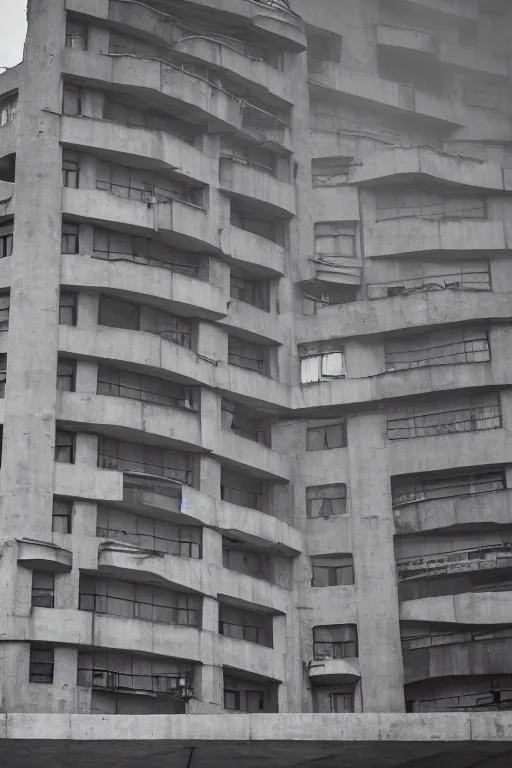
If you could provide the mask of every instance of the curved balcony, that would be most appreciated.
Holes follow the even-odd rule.
[[[227,157],[221,157],[220,161],[219,182],[219,188],[231,197],[247,201],[256,202],[269,213],[277,216],[286,217],[294,216],[296,211],[295,198],[295,189],[293,185],[279,181],[272,175],[256,168],[252,165],[243,163]]]
[[[456,677],[450,675],[406,684],[405,689],[407,712],[414,713],[429,713],[426,717],[432,717],[434,713],[450,714],[466,712],[476,715],[475,720],[485,721],[489,718],[482,717],[481,713],[492,712],[496,714],[488,716],[494,720],[499,717],[498,712],[510,712],[512,708],[512,678],[505,670],[505,674],[481,675],[468,675]],[[493,667],[489,662],[486,666]]]
[[[512,226],[502,221],[461,220],[453,221],[434,221],[412,217],[407,219],[390,220],[365,226],[364,230],[365,244],[365,255],[369,258],[374,258],[425,253],[432,254],[440,251],[449,252],[503,252],[512,249]]]
[[[406,600],[400,603],[400,621],[419,622],[457,624],[468,626],[488,626],[512,624],[512,604],[510,591],[493,592],[461,592],[457,594],[450,594],[434,597]]]
[[[17,558],[18,564],[32,570],[36,570],[54,572],[68,572],[72,570],[73,552],[51,543],[24,538],[18,541],[18,551]]]
[[[435,499],[414,501],[394,507],[394,515],[396,532],[400,534],[420,532],[460,526],[469,526],[512,525],[512,489],[506,489]]]
[[[440,635],[430,635],[414,639],[414,647],[409,649],[403,648],[404,670],[404,684],[408,684],[434,678],[512,674],[512,630],[497,629],[488,631],[460,631],[452,634]]]
[[[253,544],[270,550],[274,549],[288,556],[295,556],[304,550],[304,543],[302,534],[287,523],[263,512],[216,499],[189,486],[139,474],[125,472],[124,477],[122,506],[135,512],[143,510],[150,516],[166,518],[185,524],[198,523]]]
[[[442,127],[450,127],[454,129],[465,124],[464,108],[449,101],[420,91],[407,84],[395,82],[353,70],[348,70],[340,64],[326,61],[321,61],[319,71],[309,75],[310,89],[314,95],[325,96],[327,92],[350,103],[373,109],[378,108],[387,112],[420,118],[424,121],[434,123]]]
[[[71,392],[59,392],[57,404],[57,420],[79,431],[97,432],[121,439],[141,441],[141,435],[154,436],[158,438],[159,444],[191,450],[201,450],[201,438],[199,418],[197,412],[181,408],[168,407],[126,398],[101,395],[82,394]]]
[[[413,443],[407,439],[389,440],[389,463],[391,476],[445,471],[478,465],[505,465],[509,459],[509,443],[507,439],[507,430],[499,428],[460,433],[452,433],[413,438]]]
[[[217,435],[218,439],[217,447],[212,449],[214,455],[218,455],[227,461],[232,466],[240,470],[250,467],[257,476],[268,480],[290,481],[291,475],[291,463],[288,455],[271,449],[266,446],[245,438],[226,430],[220,430]]]
[[[396,562],[398,581],[403,582],[413,580],[434,578],[441,576],[464,574],[476,571],[486,571],[492,569],[512,569],[512,545],[504,544],[498,544],[461,550],[445,552],[401,559]]]
[[[120,162],[131,166],[133,158],[144,159],[145,168],[157,170],[175,170],[191,179],[209,185],[216,184],[217,173],[216,160],[180,138],[162,130],[146,128],[85,116],[75,117],[63,115],[61,119],[61,144],[88,151],[94,154],[108,152],[113,159],[116,154]]]
[[[508,319],[512,313],[512,294],[486,291],[476,292],[449,289],[440,291],[428,291],[371,301],[360,301],[327,307],[315,316],[296,316],[296,343],[316,342],[318,339],[335,338],[334,331],[338,330],[337,338],[345,338],[388,333],[407,328],[426,328],[432,325],[434,319],[436,325],[458,324],[473,321],[489,319]]]
[[[231,94],[218,85],[172,64],[156,59],[146,59],[127,54],[97,55],[67,47],[63,52],[63,73],[72,78],[78,78],[91,87],[104,87],[114,86],[128,94],[135,93],[150,95],[154,101],[168,107],[175,107],[179,112],[181,118],[187,122],[203,124],[212,133],[236,132],[260,141],[264,137],[272,145],[290,150],[289,130],[285,123],[273,115]]]
[[[272,241],[231,225],[230,230],[230,245],[226,251],[232,260],[241,266],[250,266],[257,269],[262,276],[283,276],[285,272],[285,251],[283,247]]]
[[[215,596],[220,595],[238,603],[239,605],[243,604],[260,607],[277,614],[286,614],[288,610],[288,603],[290,599],[290,592],[270,582],[239,572],[235,572],[225,568],[219,568],[212,577],[215,585]],[[252,645],[248,645],[248,651],[252,650]]]
[[[114,228],[127,227],[136,230],[147,236],[148,231],[158,231],[167,238],[171,244],[191,249],[220,253],[223,249],[222,237],[219,233],[216,220],[209,215],[208,211],[191,204],[176,200],[153,204],[118,197],[108,191],[64,188],[62,192],[62,210],[64,214],[75,219],[88,220],[101,226],[108,224]]]
[[[502,165],[498,162],[484,161],[462,156],[439,152],[426,146],[407,148],[384,148],[377,154],[365,161],[363,165],[351,167],[350,182],[362,186],[370,186],[385,182],[414,181],[419,178],[453,186],[468,187],[501,191],[505,190]]]
[[[72,288],[99,290],[117,297],[152,305],[167,311],[184,315],[192,314],[196,317],[212,320],[217,320],[227,315],[227,293],[217,286],[205,281],[156,266],[122,261],[108,262],[86,255],[62,254],[61,259],[61,285]]]
[[[323,659],[315,659],[309,662],[308,667],[309,678],[312,684],[335,684],[347,682],[357,682],[361,676],[360,666],[358,658],[327,658]]]

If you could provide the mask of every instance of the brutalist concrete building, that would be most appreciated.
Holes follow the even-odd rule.
[[[512,8],[503,0],[30,0],[24,62],[0,75],[0,337],[2,452],[0,476],[0,706],[10,765],[45,765],[34,740],[126,739],[127,762],[146,740],[181,739],[184,751],[194,738],[220,740],[334,741],[329,750],[296,754],[323,768],[345,739],[346,766],[430,765],[435,745],[436,765],[469,766],[477,758],[497,768],[511,738],[512,682],[512,92]],[[353,739],[384,744],[366,758],[348,744]],[[231,752],[211,761],[238,766],[242,757]],[[285,753],[277,749],[264,758],[279,767]],[[399,738],[425,744],[400,752]],[[15,757],[23,739],[35,749]],[[456,756],[449,744],[464,745],[466,757]]]

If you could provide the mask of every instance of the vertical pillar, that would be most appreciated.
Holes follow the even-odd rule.
[[[398,593],[393,542],[394,531],[386,441],[383,430],[383,417],[379,414],[365,414],[348,419],[348,445],[350,468],[350,493],[352,508],[353,552],[358,611],[359,653],[363,706],[363,712],[404,712],[403,671],[399,619]]]
[[[61,152],[60,143],[61,75],[61,56],[65,41],[65,0],[30,0],[28,7],[28,32],[23,77],[19,95],[18,131],[16,166],[16,196],[8,342],[8,359],[2,465],[1,469],[2,507],[0,535],[30,533],[34,538],[51,536],[56,402],[56,382],[61,224]]]

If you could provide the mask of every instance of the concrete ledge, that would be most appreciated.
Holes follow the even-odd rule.
[[[18,540],[18,564],[30,569],[58,572],[66,572],[70,571],[72,567],[73,553],[67,550],[48,542],[42,542],[29,539]]]

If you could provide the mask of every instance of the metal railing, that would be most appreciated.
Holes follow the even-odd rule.
[[[502,544],[428,555],[412,558],[404,558],[396,561],[397,572],[399,581],[422,578],[442,573],[449,574],[456,572],[477,571],[498,568],[507,568],[512,567],[512,545]]]

